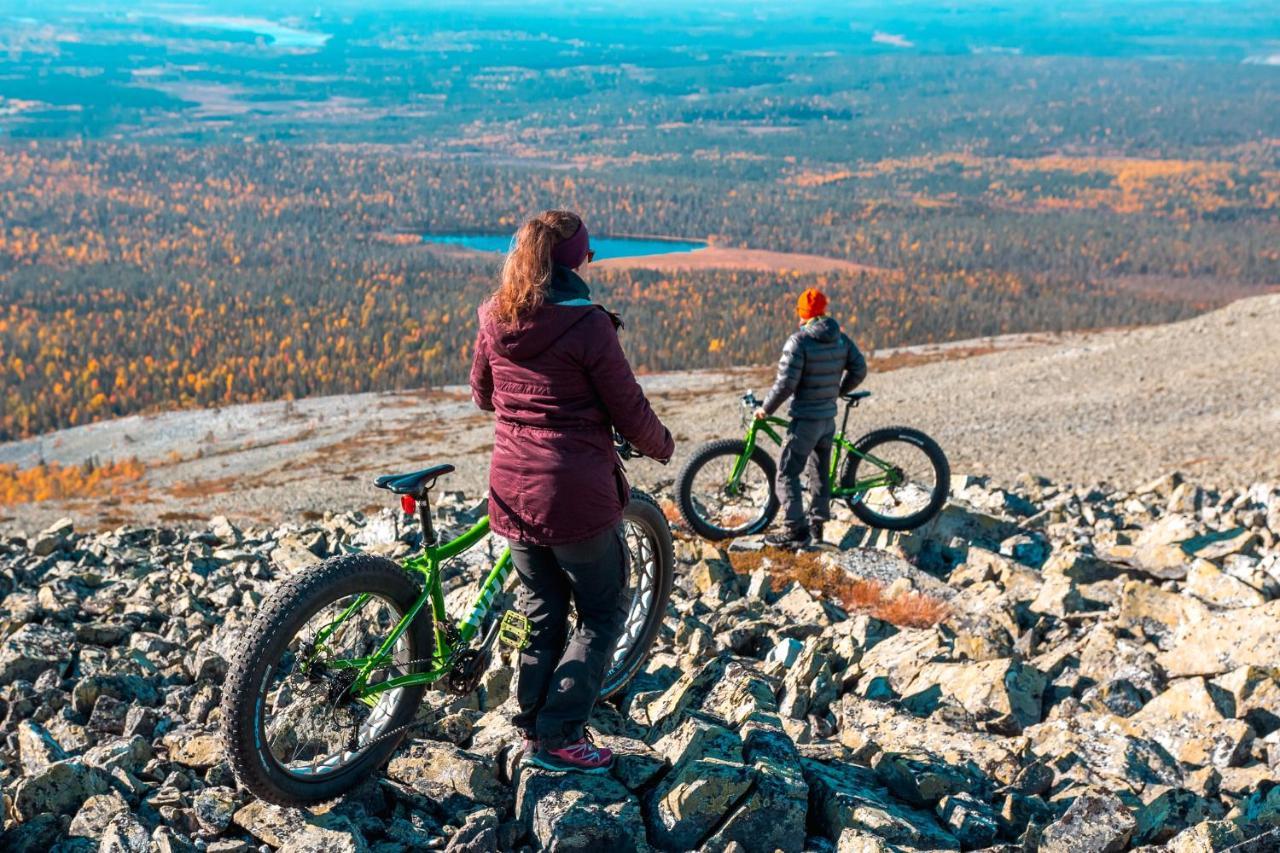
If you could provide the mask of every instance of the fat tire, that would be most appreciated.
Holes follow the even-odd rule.
[[[303,780],[284,771],[266,749],[260,748],[257,729],[259,691],[289,640],[324,605],[351,594],[366,592],[378,594],[394,603],[401,613],[407,613],[422,590],[404,568],[385,558],[364,554],[350,554],[331,558],[291,576],[272,593],[238,643],[225,681],[221,708],[225,754],[239,782],[258,798],[283,806],[303,806],[329,800],[346,792],[379,768],[395,752],[407,731],[403,728],[413,719],[425,690],[425,684],[404,688],[387,730],[392,735],[368,748],[365,753],[342,769],[314,780]],[[430,659],[433,645],[432,619],[425,607],[405,632],[410,641],[411,660]],[[424,664],[415,664],[409,671],[424,671]]]
[[[758,465],[766,475],[769,486],[769,497],[763,516],[754,523],[739,528],[727,529],[711,525],[699,517],[693,505],[692,494],[693,481],[698,472],[711,460],[724,455],[738,456],[745,450],[746,442],[740,439],[719,439],[699,446],[686,462],[677,476],[677,504],[682,517],[692,530],[702,538],[712,541],[718,541],[739,536],[754,535],[767,529],[777,514],[779,503],[776,493],[776,465],[772,457],[758,445],[754,447],[748,463]]]
[[[847,500],[850,509],[857,518],[869,527],[898,531],[915,529],[929,522],[941,509],[949,496],[950,482],[949,463],[941,447],[931,437],[917,429],[903,426],[890,426],[869,432],[857,440],[853,447],[862,452],[868,452],[877,446],[892,442],[905,442],[920,448],[929,459],[934,469],[936,481],[928,504],[916,513],[899,518],[887,518],[872,511],[861,501]],[[839,482],[846,488],[856,481],[856,471],[860,458],[852,454],[846,454],[841,465]]]
[[[600,699],[604,700],[622,691],[644,664],[663,623],[674,580],[674,547],[669,523],[655,500],[645,492],[632,488],[630,501],[624,512],[624,520],[639,525],[653,542],[657,569],[655,583],[655,597],[649,609],[643,630],[620,666],[610,669],[601,687]]]

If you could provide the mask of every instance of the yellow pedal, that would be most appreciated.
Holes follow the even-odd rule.
[[[531,626],[529,621],[523,614],[509,610],[504,612],[499,625],[498,639],[502,644],[517,650],[526,648],[530,641]]]

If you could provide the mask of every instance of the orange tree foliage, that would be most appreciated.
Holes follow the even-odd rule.
[[[143,476],[144,468],[135,458],[101,464],[89,463],[65,466],[55,462],[44,463],[24,469],[12,464],[0,465],[0,506],[10,506],[53,499],[78,498],[99,498],[120,493]]]
[[[581,209],[598,233],[654,233],[709,238],[722,245],[813,252],[875,265],[889,272],[794,274],[742,271],[588,270],[597,298],[627,318],[624,342],[638,368],[652,370],[770,362],[792,327],[793,295],[809,285],[828,290],[836,316],[866,349],[1003,333],[1166,321],[1219,302],[1227,291],[1280,281],[1280,241],[1275,240],[1277,181],[1272,148],[1241,155],[1232,163],[1043,157],[1015,160],[954,154],[823,166],[787,161],[770,168],[725,158],[699,176],[624,168],[550,170],[443,159],[406,149],[347,146],[148,146],[66,143],[0,146],[0,440],[155,409],[463,382],[474,335],[475,309],[495,283],[499,258],[425,250],[411,235],[427,231],[511,231],[523,215],[553,205]],[[1204,282],[1171,295],[1130,283],[1154,276]]]

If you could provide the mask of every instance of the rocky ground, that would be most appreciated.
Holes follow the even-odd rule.
[[[620,702],[598,708],[592,725],[620,757],[610,775],[595,777],[520,768],[513,759],[509,664],[497,659],[475,695],[455,701],[448,718],[413,735],[382,773],[340,800],[304,811],[271,806],[239,791],[222,755],[218,701],[230,649],[275,581],[349,543],[389,552],[409,549],[396,516],[347,513],[304,523],[242,530],[222,518],[195,532],[145,526],[82,534],[66,521],[33,536],[0,539],[0,758],[6,851],[393,851],[419,847],[457,851],[528,850],[888,851],[893,850],[1268,851],[1280,843],[1280,483],[1211,491],[1170,476],[1131,490],[1069,489],[1029,476],[1003,486],[958,477],[953,502],[922,531],[894,536],[837,520],[827,531],[840,545],[808,556],[852,575],[873,576],[891,597],[919,592],[946,603],[945,619],[927,627],[898,627],[783,579],[796,558],[743,539],[719,548],[680,538],[677,587],[654,655]],[[441,502],[442,524],[461,525],[477,510],[456,492]],[[475,578],[487,558],[479,551],[456,572],[455,584]]]

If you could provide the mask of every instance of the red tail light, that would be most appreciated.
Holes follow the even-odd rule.
[[[401,495],[401,505],[404,512],[409,515],[415,514],[416,510],[416,503],[414,498],[410,495]]]

